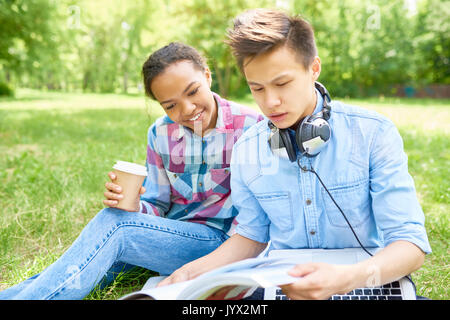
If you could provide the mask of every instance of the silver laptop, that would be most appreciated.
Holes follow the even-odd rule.
[[[268,257],[291,257],[296,263],[319,262],[334,264],[352,264],[369,258],[369,255],[360,248],[351,248],[347,249],[300,249],[278,250],[273,250],[268,253]],[[405,278],[399,280],[380,286],[355,289],[348,293],[343,295],[334,295],[329,300],[416,300],[415,288],[411,282]],[[279,287],[274,287],[270,288],[266,288],[264,294],[264,300],[288,300]],[[373,254],[380,248],[369,248],[368,250]]]

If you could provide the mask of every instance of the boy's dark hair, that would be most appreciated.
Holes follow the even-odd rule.
[[[173,42],[152,53],[142,66],[142,71],[145,93],[149,98],[155,99],[155,98],[151,89],[151,83],[154,78],[161,73],[170,65],[176,62],[186,60],[192,62],[195,68],[197,68],[202,71],[206,71],[206,62],[204,57],[194,48],[185,44],[176,42]]]
[[[303,66],[308,69],[317,53],[317,48],[315,42],[313,29],[309,23],[297,16],[290,16],[281,11],[266,9],[253,9],[244,12],[235,18],[233,28],[228,30],[228,39],[226,42],[231,48],[240,69],[243,70],[243,66],[244,60],[269,51],[280,45],[286,45],[297,53]]]

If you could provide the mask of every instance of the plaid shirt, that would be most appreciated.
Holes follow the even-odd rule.
[[[141,212],[178,220],[200,223],[219,229],[230,235],[234,232],[236,223],[234,219],[238,212],[232,205],[230,194],[230,164],[232,148],[237,139],[250,127],[264,118],[254,110],[221,98],[215,93],[214,96],[218,109],[216,127],[203,137],[194,134],[192,130],[174,122],[167,116],[157,119],[148,132],[147,161],[148,176],[144,182],[146,190],[145,194],[141,195]]]

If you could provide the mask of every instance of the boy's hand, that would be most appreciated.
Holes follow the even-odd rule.
[[[157,284],[157,287],[159,287],[184,281],[190,280],[194,278],[195,276],[193,273],[194,270],[189,263],[181,267],[175,271],[169,276]]]
[[[108,190],[104,192],[105,199],[107,200],[103,200],[103,202],[106,206],[111,207],[115,207],[117,206],[119,201],[123,198],[122,192],[122,188],[118,185],[113,182],[116,180],[116,176],[113,171],[112,173],[111,170],[108,174],[109,178],[110,178],[111,182],[106,182],[104,187]],[[145,188],[142,186],[139,192],[140,195],[144,193],[145,193]],[[139,199],[138,197],[136,207],[138,212],[139,204]]]
[[[350,266],[344,265],[336,265],[324,263],[306,263],[297,265],[288,272],[291,276],[298,277],[302,277],[298,281],[291,284],[281,286],[281,288],[286,295],[291,299],[309,300],[326,299],[337,293],[344,294],[352,290],[350,283],[349,277],[351,277]]]
[[[267,244],[254,241],[235,233],[212,252],[202,257],[188,263],[176,270],[169,276],[159,283],[157,287],[193,279],[207,272],[225,265],[245,259],[255,257],[261,253],[266,248]]]

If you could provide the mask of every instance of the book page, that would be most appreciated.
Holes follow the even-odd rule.
[[[237,297],[240,299],[245,295],[247,291],[258,287],[267,288],[292,283],[300,278],[290,276],[287,272],[294,266],[290,263],[271,265],[258,268],[239,270],[222,274],[213,274],[207,277],[201,279],[197,278],[191,285],[187,287],[179,294],[179,298],[188,300],[193,299],[218,299],[219,296],[225,299],[233,299]]]
[[[166,276],[153,276],[148,279],[144,285],[141,290],[145,290],[153,288],[157,286],[157,284],[166,278],[168,277]]]
[[[262,258],[252,258],[237,262],[211,271],[191,280],[157,288],[153,287],[163,279],[149,279],[143,290],[128,295],[120,299],[133,299],[138,297],[143,294],[158,300],[193,299],[213,299],[220,297],[228,299],[235,297],[243,297],[249,290],[253,290],[258,287],[267,288],[295,282],[299,278],[291,277],[287,272],[296,264],[290,259],[270,258],[264,257]]]
[[[227,286],[218,286],[211,289],[199,295],[196,299],[201,300],[240,300],[247,296],[250,291],[253,292],[257,287],[240,286],[236,285],[229,285]]]

